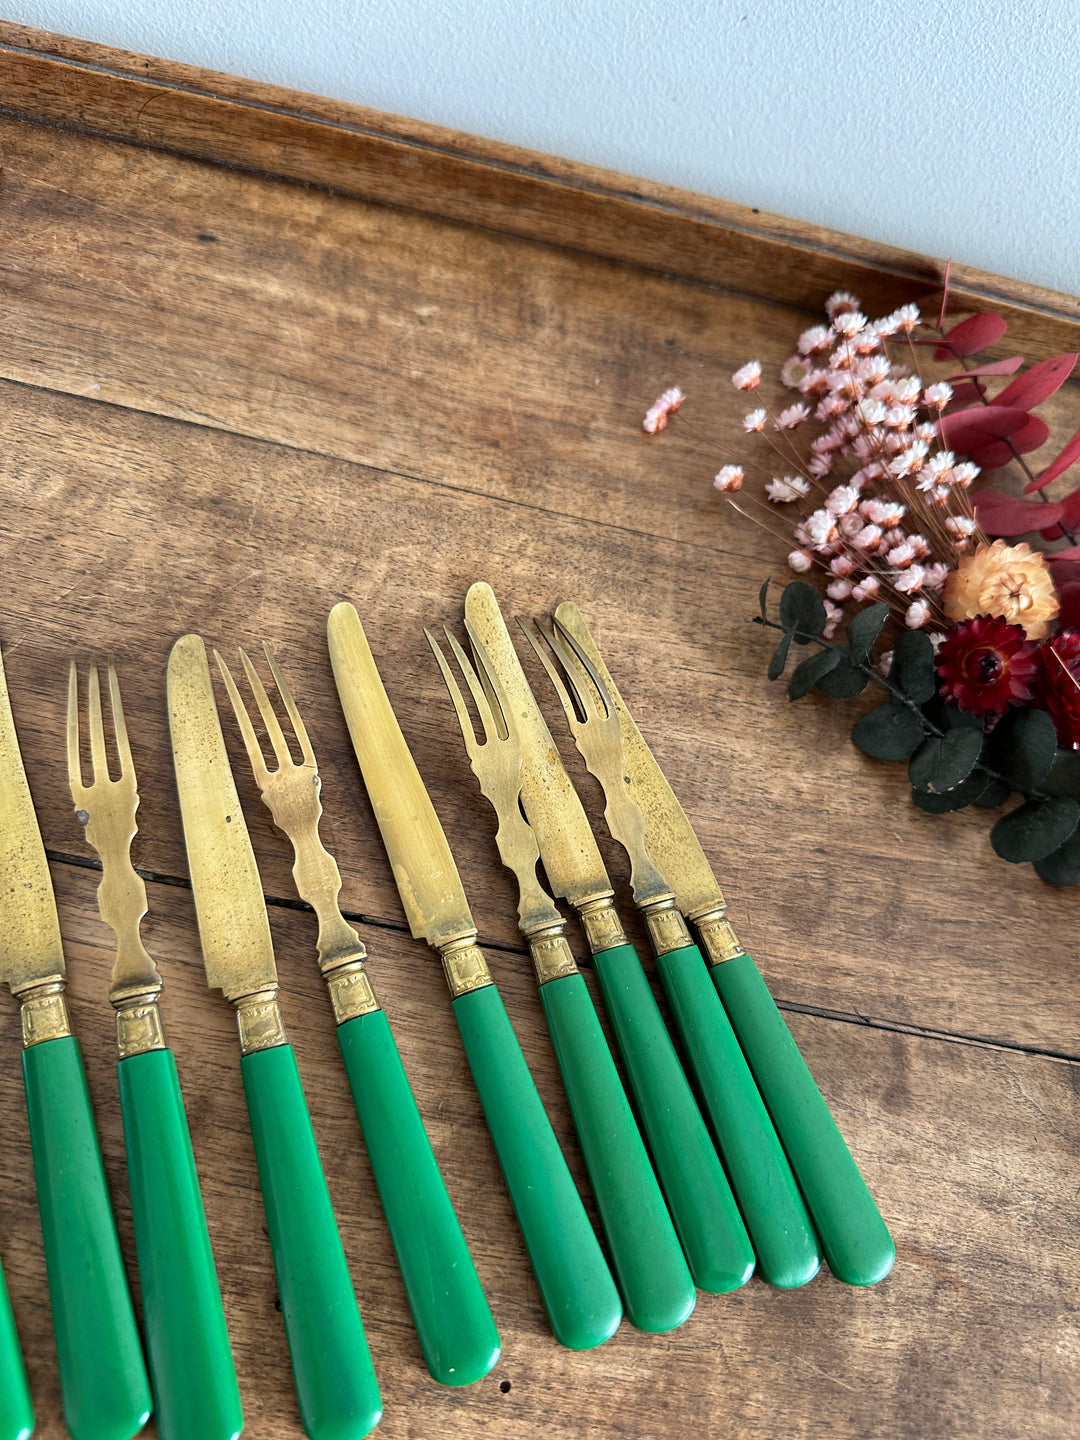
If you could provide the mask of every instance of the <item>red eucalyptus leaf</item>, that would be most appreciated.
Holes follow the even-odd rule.
[[[1006,465],[1018,454],[1029,453],[1044,444],[1049,437],[1049,426],[1039,417],[1029,413],[1026,424],[1011,433],[1007,439],[993,439],[982,445],[971,447],[968,452],[970,459],[985,469]]]
[[[1047,530],[1040,530],[1043,538],[1051,540],[1061,538],[1065,530],[1072,531],[1080,524],[1080,488],[1065,497],[1057,503],[1062,506],[1063,512],[1059,524],[1050,526]]]
[[[1080,628],[1080,582],[1070,582],[1061,586],[1058,592],[1060,607],[1058,618],[1059,623],[1062,628]]]
[[[1059,591],[1064,584],[1080,582],[1080,546],[1074,546],[1067,549],[1047,554],[1046,559],[1050,567],[1055,586]]]
[[[1018,408],[976,405],[964,410],[943,416],[938,423],[939,432],[946,447],[970,455],[973,446],[981,445],[1013,435],[1031,419],[1027,412]]]
[[[1012,381],[995,399],[995,404],[1030,410],[1045,400],[1062,385],[1072,372],[1080,355],[1076,353],[1067,353],[1039,362]]]
[[[1025,486],[1025,494],[1041,489],[1069,469],[1080,457],[1080,429],[1070,439],[1055,459],[1032,481]]]
[[[1060,504],[1044,504],[990,490],[974,491],[971,496],[980,525],[990,536],[1010,538],[1031,532],[1040,527],[1060,521],[1064,515],[1064,507]]]
[[[977,405],[982,405],[986,395],[986,387],[976,380],[963,380],[953,385],[953,395],[944,412],[946,414],[953,414],[966,407]]]
[[[1007,375],[1015,373],[1024,363],[1024,358],[1021,354],[971,368],[955,376],[948,377],[948,383],[955,385],[973,376],[986,375]]]
[[[977,354],[1000,340],[1007,330],[1007,322],[999,315],[993,312],[980,312],[961,322],[947,333],[935,352],[935,358],[940,360]]]

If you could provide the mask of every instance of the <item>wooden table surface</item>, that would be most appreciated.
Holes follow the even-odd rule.
[[[422,1364],[313,960],[314,920],[293,899],[290,849],[260,803],[231,723],[225,727],[269,906],[289,1024],[383,1393],[386,1440],[464,1437],[848,1437],[853,1440],[1075,1436],[1080,1326],[1077,1313],[1077,898],[993,857],[982,811],[930,818],[908,804],[902,768],[871,763],[847,739],[859,702],[787,701],[764,678],[770,638],[750,623],[763,577],[784,577],[782,544],[733,515],[709,484],[717,465],[746,455],[730,371],[752,355],[774,368],[834,284],[866,282],[883,305],[926,289],[913,264],[808,231],[777,260],[779,225],[760,222],[761,283],[732,258],[732,280],[650,258],[657,195],[618,199],[643,227],[630,238],[605,190],[565,168],[551,194],[583,209],[575,243],[494,215],[507,176],[533,184],[534,170],[477,141],[477,224],[455,214],[450,182],[426,210],[414,196],[304,180],[285,126],[297,102],[147,61],[157,97],[184,143],[91,110],[102,85],[136,86],[137,61],[7,28],[0,31],[10,107],[0,116],[3,330],[0,357],[3,597],[0,630],[13,708],[55,883],[73,1000],[124,1250],[136,1284],[108,1001],[111,936],[96,914],[96,874],[66,791],[63,737],[68,657],[116,656],[142,794],[135,860],[151,878],[145,937],[166,978],[165,1014],[179,1065],[251,1437],[277,1440],[300,1435],[240,1080],[232,1009],[204,985],[169,752],[163,674],[171,642],[193,629],[227,653],[271,640],[306,718],[324,777],[324,839],[340,861],[345,892],[504,1341],[495,1371],[464,1393],[437,1387]],[[456,857],[490,963],[576,1178],[584,1174],[515,918],[515,896],[420,627],[459,619],[469,582],[490,581],[509,613],[534,614],[575,598],[724,883],[741,938],[753,949],[897,1239],[896,1270],[873,1290],[848,1289],[825,1274],[800,1292],[776,1293],[757,1280],[725,1298],[702,1295],[689,1323],[665,1338],[623,1329],[601,1350],[575,1355],[552,1341],[465,1064],[438,963],[410,938],[337,705],[325,642],[326,612],[342,597],[355,602]],[[0,1012],[0,1245],[44,1440],[64,1434],[20,1076],[16,1006]],[[999,285],[1032,359],[1076,332],[1075,307]],[[268,126],[249,164],[217,153],[227,131],[190,119],[209,91],[243,124]],[[688,391],[684,420],[653,442],[640,432],[643,410],[671,382]],[[587,807],[602,810],[541,675],[536,689]],[[697,218],[734,257],[758,222],[718,213]],[[421,166],[439,147],[417,128],[391,138]],[[626,857],[600,835],[613,880],[629,911]],[[1067,386],[1051,409],[1059,427],[1076,428],[1079,394]],[[692,221],[666,200],[675,255]],[[308,121],[366,136],[336,110]]]

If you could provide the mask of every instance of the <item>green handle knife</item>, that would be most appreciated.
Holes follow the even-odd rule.
[[[328,641],[335,679],[353,744],[413,936],[426,939],[441,957],[460,1034],[555,1338],[571,1349],[586,1349],[602,1343],[615,1332],[623,1316],[618,1291],[557,1142],[481,950],[459,875],[443,831],[393,712],[355,609],[345,602],[335,606],[328,619]]]
[[[685,814],[631,716],[576,606],[567,602],[556,610],[556,620],[588,659],[612,698],[623,738],[627,792],[648,819],[648,850],[674,892],[677,910],[696,926],[711,976],[813,1220],[829,1268],[838,1279],[854,1285],[872,1285],[887,1275],[896,1258],[892,1238],[817,1086],[751,957],[742,949],[726,916],[726,901]],[[705,993],[695,976],[695,992]]]
[[[115,1009],[119,1058],[117,1070],[156,1424],[161,1440],[236,1440],[243,1423],[239,1393],[175,1061],[165,1042],[159,1004],[163,980],[140,938],[141,921],[147,910],[147,888],[131,864],[130,847],[136,832],[137,782],[115,665],[108,663],[108,684],[117,756],[109,773],[98,667],[91,664],[87,686],[92,782],[83,782],[77,667],[72,661],[69,676],[67,751],[70,789],[77,817],[103,865],[97,900],[101,917],[116,935],[116,951],[109,996]]]
[[[261,882],[230,769],[212,689],[205,648],[199,635],[186,635],[173,645],[168,664],[168,701],[171,737],[186,848],[208,985],[221,990],[236,1008],[242,1058],[241,1068],[302,1425],[310,1440],[361,1440],[381,1419],[382,1403],[294,1057],[277,1004],[278,981]]]
[[[73,1440],[129,1440],[150,1418],[151,1394],[115,1226],[78,1043],[71,1031],[64,998],[65,963],[50,876],[18,745],[3,668],[0,661],[0,887],[5,897],[4,925],[0,928],[0,981],[7,983],[20,1002],[23,1038],[23,1074],[65,1420]]]
[[[9,1298],[2,1271],[0,1269],[0,1440],[28,1440],[35,1424],[28,1383]]]

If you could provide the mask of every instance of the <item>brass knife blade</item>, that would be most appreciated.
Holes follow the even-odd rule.
[[[277,988],[277,975],[262,886],[226,752],[203,640],[191,633],[176,641],[169,656],[167,686],[170,730],[186,847],[208,986],[221,989],[230,1000]]]
[[[481,643],[501,683],[519,730],[523,761],[521,801],[537,839],[548,880],[554,892],[577,908],[595,899],[612,895],[612,888],[587,816],[566,770],[526,678],[493,591],[489,585],[481,581],[471,585],[466,598],[466,623]]]
[[[603,660],[576,605],[568,601],[556,608],[556,620],[571,634],[592,661],[610,691],[619,715],[630,792],[646,818],[646,843],[652,859],[676,893],[676,902],[681,913],[692,919],[725,906],[722,891],[687,816],[641,734]]]
[[[477,935],[458,872],[440,823],[388,699],[357,612],[351,604],[344,602],[335,605],[328,619],[328,641],[334,675],[350,735],[413,936],[440,949],[452,941]]]
[[[41,835],[23,765],[9,699],[3,662],[0,656],[0,894],[3,906],[3,922],[0,926],[0,982],[7,983],[15,995],[45,982],[64,980],[65,964],[53,889]]]

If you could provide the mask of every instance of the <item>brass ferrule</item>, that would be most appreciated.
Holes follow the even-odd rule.
[[[135,998],[117,1008],[116,1019],[118,1058],[123,1059],[142,1053],[167,1048],[160,1011],[156,998],[144,998]]]
[[[658,956],[690,946],[693,942],[683,916],[677,908],[675,897],[671,895],[650,904],[642,909],[654,954]]]
[[[439,949],[446,979],[452,999],[493,983],[486,961],[473,936],[452,941]]]
[[[235,1000],[241,1049],[243,1055],[287,1044],[288,1040],[277,1001],[277,986]]]
[[[726,906],[722,906],[698,916],[691,917],[699,935],[706,960],[711,968],[745,953],[730,922],[725,917]]]
[[[560,926],[528,936],[528,943],[539,987],[550,981],[578,973],[578,968],[565,936],[564,927]]]
[[[627,938],[615,909],[613,895],[608,895],[584,903],[577,911],[592,955],[627,943]]]
[[[381,1009],[361,959],[352,960],[325,972],[325,978],[337,1026],[362,1015]]]
[[[19,995],[23,1042],[24,1048],[71,1035],[71,1028],[64,995],[64,980],[58,979],[36,987]]]

